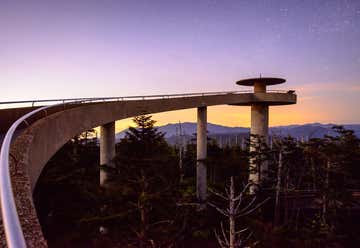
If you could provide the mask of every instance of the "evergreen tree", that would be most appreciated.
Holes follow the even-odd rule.
[[[176,156],[174,151],[166,142],[164,138],[164,134],[160,132],[154,126],[155,122],[149,115],[141,115],[133,119],[137,127],[129,127],[129,130],[117,146],[117,155],[114,161],[118,171],[118,174],[114,176],[110,191],[111,196],[109,202],[112,213],[107,214],[112,215],[119,216],[119,213],[126,213],[126,217],[131,227],[137,238],[136,246],[146,246],[152,239],[152,242],[160,242],[159,239],[163,232],[171,234],[172,228],[169,228],[169,223],[172,223],[177,213],[171,212],[176,209],[176,187],[179,177],[179,173]]]

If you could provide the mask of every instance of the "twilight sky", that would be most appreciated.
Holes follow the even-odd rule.
[[[32,1],[0,0],[0,101],[72,97],[116,96],[169,93],[219,91],[245,89],[234,84],[239,79],[258,76],[279,76],[287,79],[287,84],[271,87],[275,89],[296,89],[298,96],[298,105],[272,107],[270,113],[270,125],[281,125],[312,122],[335,123],[360,123],[360,0],[305,1],[301,0],[271,1],[242,0],[224,1],[182,1],[90,0]],[[208,117],[210,122],[234,126],[250,126],[250,108],[243,107],[217,106],[209,108]],[[196,117],[195,109],[154,115],[160,124],[182,121],[194,121]]]

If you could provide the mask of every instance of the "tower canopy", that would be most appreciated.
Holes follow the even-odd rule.
[[[286,80],[282,78],[266,77],[262,77],[258,78],[254,78],[244,79],[236,82],[236,84],[246,86],[254,86],[256,82],[257,83],[260,83],[266,85],[272,85],[281,84],[285,82],[286,82]]]

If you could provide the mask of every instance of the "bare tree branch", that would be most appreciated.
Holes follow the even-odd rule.
[[[209,188],[208,191],[217,196],[227,201],[228,200],[230,199],[226,197],[222,194],[212,190],[212,189]]]
[[[268,198],[258,204],[254,204],[257,198],[253,196],[249,203],[245,207],[241,207],[243,202],[243,198],[249,188],[253,184],[249,183],[242,189],[241,193],[236,196],[235,191],[234,180],[232,176],[230,179],[230,186],[225,187],[225,192],[227,197],[220,193],[212,191],[211,192],[215,195],[228,202],[228,207],[222,208],[212,203],[208,203],[211,207],[215,208],[219,213],[228,218],[229,222],[229,231],[224,230],[223,222],[220,223],[221,231],[220,235],[215,229],[214,231],[218,244],[222,247],[231,248],[240,247],[244,247],[252,235],[252,231],[247,236],[243,237],[249,230],[247,227],[236,232],[236,218],[245,216],[253,212],[264,204],[264,203],[271,198]]]

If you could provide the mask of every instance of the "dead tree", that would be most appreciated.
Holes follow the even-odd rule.
[[[282,166],[283,162],[282,157],[282,150],[280,150],[279,154],[279,158],[277,172],[276,190],[275,203],[274,223],[276,225],[278,225],[280,216],[279,217],[280,204],[279,200],[280,200],[281,182]]]
[[[246,228],[236,231],[236,219],[242,217],[249,215],[263,205],[270,198],[268,198],[257,204],[255,204],[256,200],[256,196],[252,196],[252,198],[246,206],[242,206],[244,196],[252,185],[251,183],[248,183],[243,189],[240,194],[236,195],[235,191],[234,180],[232,176],[230,179],[230,184],[229,188],[225,188],[226,195],[210,190],[213,194],[224,200],[228,202],[228,207],[223,208],[211,203],[207,203],[216,209],[219,213],[228,218],[229,224],[229,229],[228,231],[224,229],[223,222],[221,222],[221,233],[215,230],[214,232],[219,245],[223,248],[237,248],[244,247],[252,235],[252,232],[249,232],[248,228]]]

